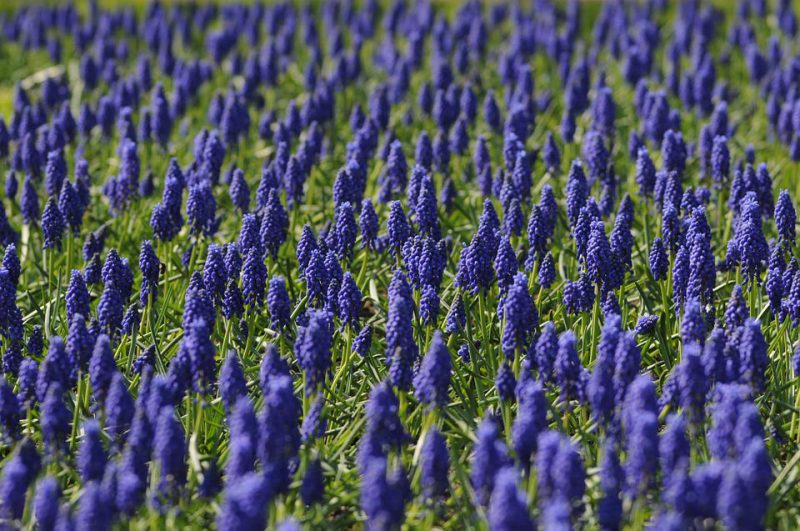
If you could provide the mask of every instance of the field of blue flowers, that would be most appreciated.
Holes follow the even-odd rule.
[[[338,0],[234,4],[118,2],[35,5],[13,1],[0,7],[0,354],[0,529],[81,530],[128,529],[487,529],[493,531],[591,529],[796,529],[800,523],[800,280],[795,203],[800,197],[800,52],[797,11],[790,0],[588,2],[539,0],[526,1]]]

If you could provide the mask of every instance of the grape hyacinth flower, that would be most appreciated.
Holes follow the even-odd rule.
[[[392,527],[399,527],[405,518],[405,506],[410,496],[410,486],[402,468],[397,469],[387,476],[387,464],[385,459],[379,458],[372,458],[369,462],[362,477],[360,504],[367,516],[367,529],[379,529],[385,526]]]
[[[478,502],[485,506],[489,503],[491,494],[494,489],[498,472],[504,467],[510,465],[510,459],[505,445],[498,436],[498,427],[495,419],[488,414],[481,422],[477,429],[477,441],[474,448],[471,464],[470,480],[477,497]]]
[[[161,264],[153,248],[152,244],[148,239],[142,242],[139,258],[139,268],[142,274],[142,283],[140,293],[140,303],[144,308],[150,300],[155,301],[158,294],[158,286],[160,274]]]
[[[638,335],[649,335],[653,333],[660,317],[656,315],[641,315],[638,319],[636,324],[634,328],[634,332]]]
[[[436,499],[445,496],[449,485],[448,474],[450,466],[450,458],[445,438],[435,427],[428,430],[425,434],[420,457],[421,475],[420,481],[424,495],[429,499]]]
[[[362,357],[366,357],[370,350],[372,342],[372,325],[367,325],[360,330],[352,344],[352,351]]]
[[[363,201],[360,215],[359,216],[359,224],[361,231],[362,238],[361,248],[374,249],[379,227],[378,217],[375,211],[371,200],[368,198]]]
[[[739,349],[741,362],[740,369],[740,382],[749,384],[752,388],[754,392],[759,392],[763,389],[765,380],[765,372],[769,363],[769,358],[767,352],[767,344],[762,333],[761,326],[758,321],[748,318],[743,327],[739,341],[738,349]]]
[[[274,259],[276,258],[280,247],[286,239],[286,232],[289,225],[289,219],[278,194],[278,191],[273,189],[269,194],[265,210],[261,221],[260,234],[261,244],[268,254]]]
[[[327,421],[323,411],[325,404],[324,396],[320,393],[312,404],[309,410],[303,419],[301,427],[301,438],[304,443],[310,442],[324,437],[327,427]]]
[[[789,194],[787,190],[781,190],[775,209],[774,218],[780,241],[788,248],[792,247],[796,238],[796,230],[797,216]]]
[[[229,445],[229,453],[225,471],[229,482],[243,478],[247,474],[254,471],[258,438],[258,428],[256,414],[251,401],[245,396],[241,396],[232,407],[229,421],[231,438]]]
[[[111,528],[112,513],[112,507],[106,491],[99,482],[90,482],[84,489],[80,497],[78,507],[75,514],[75,529],[107,529]]]
[[[495,387],[501,400],[505,402],[512,401],[515,399],[515,391],[517,384],[512,368],[506,361],[503,361],[498,370],[495,379]]]
[[[158,501],[154,500],[154,503],[158,503],[163,499],[173,498],[186,481],[187,468],[186,459],[186,446],[183,428],[171,407],[165,407],[159,412],[155,428],[153,441],[154,459],[158,466],[160,475],[157,493],[152,494],[158,497]]]
[[[22,518],[25,506],[27,488],[37,474],[41,465],[39,457],[34,448],[33,453],[34,459],[29,459],[27,448],[32,446],[24,446],[15,451],[4,467],[0,480],[0,494],[4,501],[0,508],[0,515],[5,520],[18,520]]]
[[[220,512],[215,523],[222,529],[263,529],[266,524],[267,503],[272,495],[272,487],[267,477],[260,473],[250,472],[237,481],[227,483],[223,493],[223,497]]]
[[[561,391],[560,396],[562,401],[566,402],[570,400],[577,399],[582,392],[580,378],[581,365],[578,355],[576,345],[577,339],[575,335],[572,331],[566,331],[559,336],[558,341],[557,353],[554,360],[555,378]]]
[[[112,378],[110,386],[105,402],[105,428],[112,440],[120,440],[127,434],[132,422],[134,413],[134,401],[128,389],[123,376],[120,372],[116,372]]]
[[[624,480],[623,470],[620,464],[614,439],[608,438],[603,445],[600,475],[600,482],[602,497],[598,505],[598,519],[601,526],[608,529],[613,529],[619,526],[623,512],[622,500],[620,496]]]
[[[525,351],[535,330],[538,326],[538,313],[528,290],[527,278],[521,273],[517,273],[514,277],[512,286],[502,302],[502,313],[505,324],[502,337],[502,347],[503,353],[507,359],[512,359],[516,353]]]
[[[539,434],[546,430],[546,399],[540,382],[529,381],[520,382],[521,389],[517,390],[519,406],[517,416],[512,427],[512,441],[514,449],[525,470],[530,466],[532,456],[536,454]]]
[[[237,168],[233,173],[229,189],[229,195],[234,206],[240,211],[245,214],[248,212],[250,204],[250,189],[244,177],[244,173],[241,169]]]
[[[291,301],[285,285],[285,280],[280,276],[274,276],[270,279],[267,297],[267,305],[269,310],[271,323],[272,327],[279,331],[289,325],[291,314]]]
[[[614,372],[613,382],[615,393],[615,404],[621,404],[625,402],[629,386],[631,386],[640,370],[641,362],[641,351],[636,341],[634,332],[626,332],[620,336],[614,356],[615,367]]]
[[[258,248],[252,247],[247,250],[247,252],[242,271],[242,290],[245,302],[247,303],[251,311],[263,304],[265,294],[267,270],[260,252]]]
[[[347,325],[357,330],[362,303],[362,294],[350,272],[346,272],[343,277],[341,287],[338,294],[338,298],[339,316],[341,320],[341,326],[343,330]]]
[[[3,434],[2,439],[7,443],[13,441],[18,434],[19,428],[19,422],[21,411],[21,407],[19,399],[14,393],[12,388],[4,378],[0,378],[0,425],[3,429]]]
[[[99,426],[96,421],[85,421],[83,425],[83,439],[77,459],[77,465],[84,483],[101,480],[105,471],[106,466],[107,456],[101,438]]]
[[[579,452],[575,446],[560,433],[553,431],[546,431],[539,436],[536,463],[538,478],[540,507],[547,507],[552,503],[560,500],[567,505],[566,512],[574,518],[582,512],[582,499],[585,489],[585,473]]]
[[[300,489],[300,495],[301,499],[306,506],[312,505],[321,501],[324,495],[324,478],[320,459],[317,457],[310,462],[307,467],[304,475]]]
[[[71,379],[72,367],[63,341],[58,335],[50,338],[50,342],[47,354],[39,367],[38,374],[35,379],[35,391],[36,397],[39,401],[43,401],[48,392],[49,388],[53,386],[60,386],[62,390],[67,388]],[[20,387],[23,387],[21,383],[27,383],[23,377],[22,366],[20,372]],[[32,365],[28,364],[27,370]]]
[[[20,200],[20,206],[25,223],[29,225],[38,223],[40,216],[40,205],[38,196],[31,175],[26,175],[23,184],[22,194]]]
[[[34,503],[34,513],[38,527],[44,531],[51,531],[55,529],[56,524],[59,514],[59,502],[61,495],[61,490],[57,479],[51,474],[40,480],[37,486]]]
[[[310,311],[308,325],[299,330],[295,344],[295,353],[299,363],[305,374],[306,392],[309,394],[323,384],[331,364],[331,328],[330,315],[323,311]]]
[[[65,444],[65,440],[68,433],[72,416],[65,405],[63,396],[64,392],[62,387],[57,382],[49,387],[40,408],[41,414],[40,424],[43,438],[45,442],[46,450],[49,455],[56,455],[62,448]]]
[[[301,441],[299,422],[301,406],[300,402],[294,394],[291,378],[287,376],[278,376],[270,382],[269,390],[264,399],[264,406],[259,418],[259,443],[258,454],[264,468],[270,472],[279,492],[285,491],[289,483]]]
[[[517,485],[517,471],[512,467],[506,467],[497,473],[495,484],[492,494],[487,516],[490,528],[499,531],[510,531],[514,530],[525,531],[533,531],[535,526],[528,510],[526,497]]]
[[[247,392],[245,376],[238,355],[234,350],[230,350],[227,355],[220,370],[219,385],[220,394],[227,412],[231,411],[241,397],[246,396]]]
[[[759,281],[761,272],[768,259],[769,249],[762,230],[761,211],[755,192],[749,192],[740,202],[740,213],[734,237],[736,245],[741,262],[742,274],[748,282]]]
[[[626,428],[627,438],[628,457],[624,466],[626,482],[625,492],[628,497],[635,498],[648,490],[657,470],[658,460],[658,422],[656,416],[651,413],[641,413],[634,417],[632,424]]]
[[[414,379],[414,394],[420,402],[433,406],[444,407],[447,403],[450,380],[451,364],[450,355],[441,333],[437,331],[433,336],[430,347],[421,364]]]
[[[203,269],[203,285],[217,306],[221,301],[224,293],[227,275],[222,248],[214,243],[209,245]]]
[[[701,346],[704,344],[706,331],[705,320],[699,301],[695,299],[688,302],[686,305],[683,318],[681,325],[681,340],[684,345],[695,343]]]
[[[359,449],[358,458],[359,470],[363,473],[370,459],[377,457],[385,457],[390,450],[398,448],[406,441],[407,435],[398,416],[399,402],[389,383],[385,381],[373,387],[366,407],[365,414],[367,421],[367,428]]]
[[[63,234],[66,228],[66,223],[55,199],[50,198],[46,204],[42,217],[42,229],[44,240],[44,248],[48,250],[57,249],[60,253],[62,242]]]
[[[87,290],[85,281],[83,276],[79,270],[72,270],[65,298],[66,302],[67,319],[70,323],[77,314],[84,316],[90,315],[90,296]]]

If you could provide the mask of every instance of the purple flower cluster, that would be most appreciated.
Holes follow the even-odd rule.
[[[0,124],[0,165],[5,176],[0,212],[0,520],[8,528],[95,529],[175,525],[215,522],[222,529],[292,529],[336,519],[343,527],[487,527],[496,530],[651,527],[756,529],[786,526],[796,495],[772,477],[791,478],[800,352],[791,345],[800,321],[800,282],[792,165],[800,160],[800,61],[796,53],[797,15],[791,2],[683,3],[481,2],[466,0],[446,8],[426,0],[368,0],[301,3],[148,4],[144,9],[36,5],[6,9],[0,20],[0,56],[17,59],[1,84],[12,97]]]

